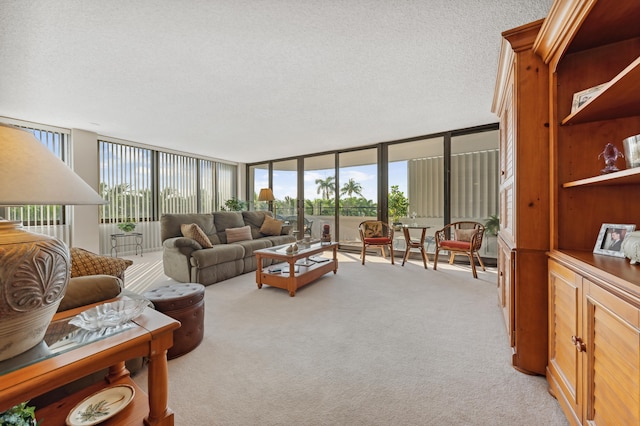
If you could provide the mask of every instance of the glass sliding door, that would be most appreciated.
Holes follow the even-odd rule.
[[[328,224],[331,235],[335,241],[335,209],[336,191],[335,168],[335,154],[310,157],[304,158],[304,211],[305,235],[309,236],[313,239],[318,239],[321,237],[323,226]]]
[[[425,248],[427,252],[434,252],[433,235],[436,229],[441,229],[444,225],[444,176],[444,141],[442,137],[427,139],[390,145],[388,149],[388,185],[390,193],[395,190],[401,196],[407,197],[408,208],[397,220],[402,223],[428,226]],[[403,234],[398,232],[396,236],[395,249],[404,250],[405,246]],[[421,230],[409,230],[412,236],[418,237]],[[389,221],[395,221],[390,208]]]
[[[280,161],[272,163],[272,174],[273,192],[275,200],[274,203],[274,212],[277,218],[287,221],[294,226],[294,231],[298,231],[297,214],[298,214],[297,207],[297,160],[290,160]]]
[[[339,198],[339,234],[337,238],[342,248],[362,248],[358,232],[358,226],[363,220],[378,219],[378,181],[377,148],[362,150],[340,153],[339,158],[338,184],[336,188]]]
[[[484,224],[493,216],[498,214],[499,160],[499,130],[490,131],[453,137],[451,141],[451,222],[462,221],[475,221]],[[480,253],[482,257],[497,258],[497,247],[495,237],[487,233]]]
[[[255,165],[249,167],[248,190],[249,198],[249,210],[269,210],[269,203],[265,201],[258,201],[258,196],[262,188],[269,188],[269,167],[267,162],[263,164]]]

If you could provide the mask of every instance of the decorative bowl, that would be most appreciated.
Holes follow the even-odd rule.
[[[77,326],[85,330],[94,331],[109,327],[119,326],[128,322],[134,319],[140,315],[148,305],[149,301],[142,299],[136,300],[122,300],[102,304],[89,309],[77,315],[68,322],[71,324]]]

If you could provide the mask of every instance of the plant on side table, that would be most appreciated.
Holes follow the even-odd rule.
[[[134,222],[130,221],[125,221],[127,222],[122,222],[117,224],[117,227],[122,231],[126,233],[132,232],[136,228],[136,224]]]
[[[38,426],[41,422],[37,422],[35,416],[35,407],[27,405],[28,401],[15,406],[8,410],[0,414],[0,425],[7,426]]]

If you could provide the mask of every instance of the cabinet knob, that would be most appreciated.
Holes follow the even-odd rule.
[[[586,350],[586,345],[583,343],[581,338],[576,336],[571,336],[571,340],[573,345],[575,346],[577,351],[580,352],[585,352]]]

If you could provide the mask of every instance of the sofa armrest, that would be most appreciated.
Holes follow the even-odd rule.
[[[60,312],[86,305],[115,298],[120,294],[123,289],[123,284],[121,279],[111,275],[90,275],[86,276],[76,277],[70,279],[64,296],[58,308],[58,312]]]
[[[163,243],[164,249],[172,249],[177,250],[186,255],[188,255],[195,250],[199,250],[203,248],[198,242],[192,239],[184,237],[176,237],[167,239]]]
[[[282,228],[280,235],[291,235],[293,231],[293,225],[283,225]]]

